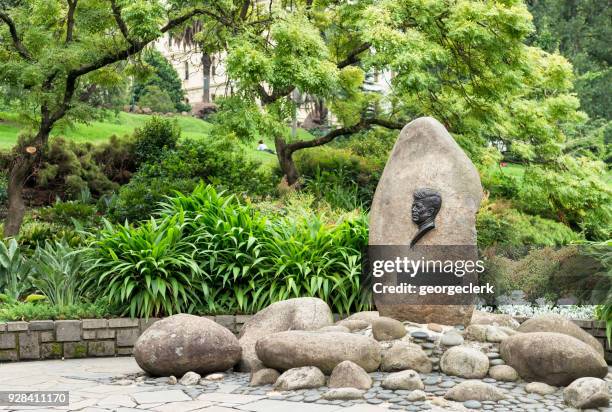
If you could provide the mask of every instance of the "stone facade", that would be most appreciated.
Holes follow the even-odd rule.
[[[98,319],[16,322],[0,322],[0,362],[48,359],[62,359],[92,357],[127,356],[132,354],[133,346],[140,334],[159,319],[154,318],[144,319],[116,318],[118,319]],[[596,338],[604,345],[606,352],[606,362],[612,363],[612,350],[605,337],[605,323],[601,321],[573,321],[579,326]],[[243,324],[252,316],[244,315],[206,316],[238,335]],[[526,319],[516,318],[520,323]],[[335,321],[341,317],[334,315]]]

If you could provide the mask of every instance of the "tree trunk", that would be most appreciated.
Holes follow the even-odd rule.
[[[203,93],[202,97],[203,99],[203,103],[210,103],[210,88],[211,68],[212,64],[211,57],[207,52],[203,52],[201,62],[202,60],[203,76]]]
[[[293,186],[298,183],[299,175],[294,161],[292,157],[294,151],[286,143],[281,137],[275,137],[275,146],[280,167],[286,179],[289,186]]]
[[[4,223],[4,237],[16,236],[19,232],[25,213],[25,204],[23,198],[23,189],[26,181],[32,173],[35,164],[48,140],[51,126],[42,126],[34,140],[32,145],[28,142],[24,142],[16,148],[8,179],[8,186],[7,190],[8,198],[8,207],[7,216]],[[27,149],[33,147],[36,151],[31,154]]]

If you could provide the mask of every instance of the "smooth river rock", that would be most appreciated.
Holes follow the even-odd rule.
[[[489,359],[482,351],[468,346],[454,346],[447,350],[443,355],[440,361],[440,367],[442,371],[448,375],[461,377],[470,379],[477,378],[485,378],[489,369]]]
[[[610,397],[608,385],[604,380],[590,377],[584,377],[576,380],[563,390],[563,396],[565,403],[574,408],[583,409],[595,408],[608,406],[610,402]]]
[[[414,192],[418,189],[430,188],[440,192],[442,199],[441,207],[435,219],[435,227],[419,240],[417,247],[424,247],[424,253],[414,251],[414,261],[422,256],[427,260],[477,260],[475,219],[483,194],[479,175],[474,165],[440,122],[430,117],[423,117],[412,121],[403,128],[389,158],[377,187],[370,212],[369,245],[385,245],[408,246],[419,229],[410,218]],[[457,304],[440,304],[440,295],[414,296],[407,294],[386,294],[374,293],[374,299],[380,315],[420,323],[436,323],[450,325],[469,325],[475,307],[462,301]],[[460,245],[467,251],[458,255],[449,255],[449,252],[427,246]],[[398,285],[397,273],[389,273],[378,280],[385,285]]]
[[[333,324],[333,315],[327,304],[322,299],[306,297],[290,299],[274,303],[259,312],[243,325],[240,332],[239,341],[242,348],[242,357],[238,366],[238,370],[246,372],[263,368],[255,352],[255,344],[261,338],[277,332],[292,330],[316,330]]]
[[[559,333],[541,332],[521,333],[504,339],[500,347],[500,354],[505,363],[515,369],[522,378],[528,381],[535,381],[542,382],[555,386],[564,386],[581,377],[591,377],[602,378],[606,376],[608,368],[604,359],[589,345],[571,336]]]
[[[552,332],[565,334],[580,340],[594,348],[603,358],[604,356],[604,349],[600,342],[594,337],[570,320],[558,314],[545,314],[527,320],[520,325],[517,330],[524,333],[541,332]]]
[[[353,362],[369,372],[375,371],[381,363],[381,345],[373,339],[363,335],[339,332],[331,332],[323,333],[312,331],[287,331],[273,334],[260,339],[256,344],[256,354],[266,367],[282,370],[305,366],[315,366],[326,374],[330,374],[337,365],[344,361],[348,360]]]
[[[334,368],[329,378],[328,385],[331,388],[353,388],[366,390],[372,387],[372,379],[368,373],[360,366],[350,361],[343,361]]]
[[[148,373],[155,376],[181,376],[190,371],[200,374],[225,371],[231,368],[239,361],[241,354],[241,348],[236,338],[232,332],[215,322],[202,317],[185,314],[178,314],[156,322],[141,335],[134,346],[134,357],[139,366]]]
[[[432,363],[420,345],[415,344],[408,342],[398,341],[392,345],[389,349],[385,350],[383,353],[380,369],[385,372],[401,371],[402,370],[411,369],[421,373],[430,373],[432,370]]]
[[[448,399],[462,402],[471,400],[482,401],[498,401],[506,398],[506,395],[498,388],[490,384],[476,380],[469,380],[460,383],[452,388],[446,393],[445,398]]]

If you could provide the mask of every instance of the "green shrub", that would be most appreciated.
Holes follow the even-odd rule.
[[[79,201],[67,201],[65,202],[57,200],[53,205],[39,210],[38,212],[42,221],[68,226],[72,226],[75,221],[84,226],[92,226],[97,219],[96,212],[97,214],[96,208],[94,205],[83,203]]]
[[[192,313],[200,302],[198,290],[202,272],[195,260],[196,246],[183,237],[184,220],[181,214],[163,218],[159,222],[153,219],[135,228],[127,224],[114,226],[107,222],[99,237],[91,246],[91,257],[89,261],[88,284],[114,306],[118,307],[122,314],[143,317],[170,315],[181,312]]]
[[[126,136],[120,138],[114,135],[109,138],[109,141],[97,145],[94,149],[92,156],[107,178],[114,182],[121,184],[127,183],[137,168],[137,161],[135,156],[134,137]]]
[[[51,305],[44,301],[37,302],[16,302],[4,305],[0,305],[0,321],[21,321],[44,320],[63,320],[82,319],[105,318],[116,314],[109,307],[107,303],[100,301],[93,303],[82,302],[77,304],[60,307]]]
[[[536,216],[529,215],[516,210],[508,202],[498,201],[492,203],[484,202],[478,213],[476,222],[478,245],[483,248],[494,245],[521,246],[556,246],[565,245],[580,240],[581,236],[562,223]]]
[[[381,173],[382,167],[366,158],[353,154],[350,150],[324,147],[301,151],[296,154],[296,163],[300,173],[305,181],[305,189],[309,190],[310,185],[317,186],[312,189],[319,194],[338,190],[343,191],[343,187],[353,191],[357,188],[356,193],[357,200],[348,203],[369,207]],[[326,197],[326,201],[334,202],[334,198]],[[338,207],[347,201],[340,199]],[[341,196],[346,198],[346,192]]]
[[[143,93],[138,101],[138,106],[145,108],[150,108],[153,112],[162,113],[175,112],[176,108],[169,94],[165,91],[154,85],[149,85],[144,89]]]
[[[605,169],[602,162],[595,162],[586,158],[577,159],[569,156],[565,156],[559,159],[557,170],[544,169],[538,166],[531,166],[526,169],[522,185],[516,200],[517,207],[528,213],[563,222],[577,231],[583,232],[586,238],[590,240],[605,240],[612,237],[612,188],[605,182]]]
[[[26,261],[18,244],[15,239],[8,239],[8,241],[0,241],[0,295],[11,300],[16,300],[20,298],[29,287],[28,276],[30,272],[30,267]]]
[[[180,137],[180,129],[176,120],[165,119],[160,117],[155,116],[148,120],[142,128],[135,129],[134,134],[134,145],[135,157],[138,164],[157,161],[161,156],[165,149],[174,149]]]
[[[64,242],[47,242],[39,246],[30,260],[31,270],[31,280],[32,286],[43,295],[50,304],[59,308],[78,304],[85,291],[82,287],[82,275],[85,269],[84,262],[84,256],[86,252],[85,248],[74,249]]]

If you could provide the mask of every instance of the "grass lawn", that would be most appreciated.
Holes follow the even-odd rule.
[[[106,141],[112,135],[122,136],[132,134],[135,128],[141,127],[151,116],[120,112],[116,116],[112,114],[101,121],[94,121],[88,124],[77,124],[72,127],[62,128],[55,128],[51,136],[62,136],[73,141],[98,143]],[[0,150],[8,150],[13,147],[23,126],[18,120],[16,114],[7,112],[0,112]],[[183,116],[177,115],[176,118],[181,129],[182,137],[197,139],[209,135],[212,128],[211,124],[199,119],[189,116]],[[276,164],[277,160],[275,155],[255,150],[258,142],[246,142],[242,144],[248,156],[259,161],[264,165],[269,166]],[[314,138],[308,132],[302,129],[298,129],[298,139],[309,139]],[[274,150],[274,143],[271,137],[265,137],[264,140],[268,147]],[[292,132],[287,128],[287,137]]]

